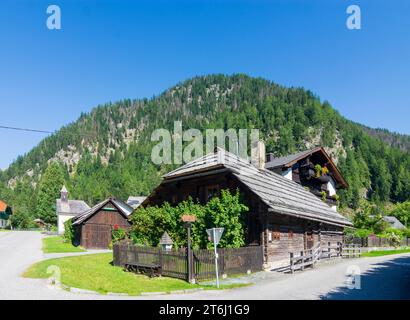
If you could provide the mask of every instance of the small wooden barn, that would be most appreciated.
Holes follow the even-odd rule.
[[[143,207],[161,205],[165,202],[174,205],[191,197],[205,203],[214,196],[219,194],[221,189],[240,190],[244,200],[249,209],[246,221],[246,244],[251,245],[262,245],[264,253],[264,263],[267,268],[279,266],[283,263],[289,263],[289,252],[298,252],[311,249],[318,244],[334,244],[343,241],[343,228],[353,225],[345,217],[332,210],[330,206],[299,184],[282,176],[264,168],[260,168],[241,158],[222,149],[218,148],[215,152],[197,159],[165,175],[161,183],[142,204]]]
[[[128,230],[131,224],[128,220],[128,216],[135,210],[131,206],[120,200],[115,198],[110,198],[101,202],[89,210],[73,218],[73,225],[75,233],[75,244],[88,249],[106,249],[108,248],[112,238],[112,230],[117,227]]]

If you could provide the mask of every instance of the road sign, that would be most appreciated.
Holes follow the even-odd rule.
[[[224,228],[211,228],[213,229],[209,229],[205,230],[207,231],[209,241],[214,243],[215,245],[219,244],[221,238],[224,231]]]
[[[224,228],[213,228],[211,229],[207,229],[208,239],[214,243],[215,262],[216,282],[217,288],[219,288],[219,283],[218,264],[218,259],[217,246],[221,238],[224,231]]]

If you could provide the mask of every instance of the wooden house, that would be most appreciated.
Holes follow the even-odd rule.
[[[5,228],[9,225],[9,221],[10,217],[12,214],[12,210],[10,206],[6,203],[5,202],[0,200],[0,229]]]
[[[289,263],[289,252],[293,252],[312,248],[319,243],[328,244],[329,241],[333,244],[343,241],[343,231],[346,226],[352,226],[347,219],[331,209],[331,207],[298,183],[264,168],[263,161],[259,162],[259,167],[222,149],[218,148],[214,153],[210,153],[166,174],[160,184],[142,204],[143,207],[162,204],[168,202],[174,205],[190,196],[204,203],[213,197],[218,195],[221,189],[240,190],[249,209],[246,224],[246,244],[251,245],[262,245],[264,250],[264,263],[267,268],[274,267]]]
[[[133,207],[118,199],[110,198],[101,202],[87,211],[73,218],[73,225],[75,232],[75,244],[88,249],[107,249],[112,239],[112,230],[116,227],[127,229],[131,226],[128,217],[133,211]]]
[[[321,147],[317,147],[309,150],[282,157],[275,158],[272,153],[267,153],[265,168],[279,174],[288,179],[296,182],[307,188],[318,197],[322,199],[336,211],[337,209],[337,190],[348,188],[348,184],[335,164],[325,150]]]

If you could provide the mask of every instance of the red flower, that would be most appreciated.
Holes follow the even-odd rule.
[[[114,225],[114,230],[118,230],[119,229],[119,225],[117,224]]]

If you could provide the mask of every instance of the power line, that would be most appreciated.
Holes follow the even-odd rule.
[[[24,128],[14,127],[4,126],[0,125],[0,129],[14,130],[19,131],[33,132],[42,133],[53,134],[54,132],[42,130],[32,129]]]
[[[34,129],[17,127],[13,127],[0,125],[0,129],[12,130],[26,132],[44,133],[47,134],[55,134],[58,132],[56,131],[51,131]],[[88,134],[74,133],[70,133],[64,132],[64,134],[67,134],[77,136],[86,137],[95,138],[95,135]]]

